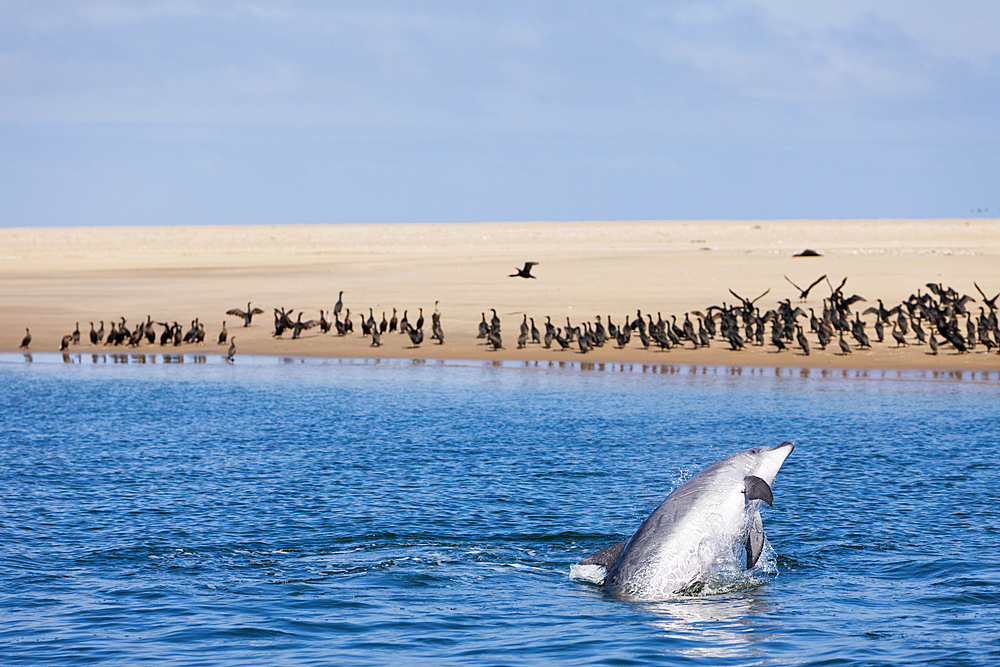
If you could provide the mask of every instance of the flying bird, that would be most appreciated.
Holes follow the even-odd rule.
[[[530,261],[525,263],[523,268],[515,269],[516,273],[514,274],[510,274],[509,277],[516,277],[529,278],[533,279],[537,277],[530,274],[530,272],[532,267],[538,264],[538,262],[532,262]]]
[[[806,288],[804,289],[798,286],[786,276],[784,276],[787,281],[800,291],[799,299],[802,301],[806,301],[808,299],[808,295],[812,288],[816,286],[820,282],[824,280],[827,276],[825,274],[816,280]]]

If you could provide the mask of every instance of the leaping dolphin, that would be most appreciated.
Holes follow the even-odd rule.
[[[656,600],[668,598],[694,586],[711,573],[718,560],[733,552],[734,545],[743,543],[746,553],[746,569],[752,569],[761,555],[765,539],[760,514],[762,503],[773,504],[771,485],[782,464],[795,447],[791,441],[776,446],[755,448],[731,455],[707,467],[672,492],[642,523],[631,537],[585,558],[571,568],[571,576],[579,576],[600,583],[600,575],[586,574],[586,566],[603,567],[603,586],[617,597],[639,600]]]

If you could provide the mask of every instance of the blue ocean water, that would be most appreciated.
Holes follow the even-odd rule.
[[[747,665],[1000,664],[1000,400],[1000,372],[951,374],[650,366],[271,359],[121,355],[0,356],[0,664],[61,664],[638,664]],[[770,544],[756,585],[735,592],[645,604],[622,602],[568,575],[570,564],[626,536],[681,481],[731,452],[789,440],[797,443],[774,483],[775,505],[762,513]]]

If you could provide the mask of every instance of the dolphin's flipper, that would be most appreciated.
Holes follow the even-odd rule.
[[[765,536],[761,518],[759,512],[755,512],[750,524],[746,543],[747,569],[752,569],[760,557],[763,547]]]
[[[748,500],[764,500],[769,506],[773,504],[773,494],[771,489],[767,482],[759,477],[751,475],[744,478],[745,487],[744,492]]]
[[[618,560],[629,538],[626,538],[620,542],[599,551],[578,562],[577,565],[597,565],[602,566],[609,572]]]

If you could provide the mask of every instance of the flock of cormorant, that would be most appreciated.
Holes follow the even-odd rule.
[[[878,306],[852,312],[852,307],[867,300],[858,294],[846,296],[843,291],[847,277],[835,288],[824,274],[804,289],[785,277],[799,292],[799,301],[806,301],[811,290],[825,279],[831,290],[819,316],[811,306],[807,312],[787,298],[777,303],[777,307],[763,312],[756,304],[770,289],[751,300],[729,290],[738,301],[734,304],[710,305],[702,311],[685,312],[681,324],[676,315],[669,315],[669,322],[658,312],[656,322],[651,314],[637,310],[635,317],[625,315],[617,325],[609,315],[604,322],[599,314],[594,320],[574,326],[567,316],[566,326],[555,326],[547,315],[542,335],[533,318],[524,313],[516,346],[520,350],[531,344],[539,344],[548,350],[555,341],[561,351],[576,347],[581,354],[608,344],[623,348],[631,344],[634,335],[642,347],[666,350],[689,345],[694,349],[710,347],[713,341],[725,342],[734,351],[749,346],[774,347],[777,352],[792,349],[805,356],[810,355],[814,345],[825,351],[835,338],[841,356],[874,347],[863,316],[875,315],[872,325],[876,343],[884,343],[887,327],[897,347],[927,344],[932,355],[937,355],[941,346],[949,346],[958,353],[967,353],[982,345],[989,352],[1000,346],[996,304],[1000,294],[990,298],[974,283],[983,300],[977,318],[967,307],[976,299],[939,284],[927,283],[928,293],[917,292],[890,309],[878,298]],[[489,322],[483,312],[477,336],[494,349],[502,349],[500,320],[494,308]]]
[[[103,319],[97,329],[91,321],[89,338],[91,345],[139,347],[142,343],[177,346],[188,344],[204,344],[206,336],[205,325],[196,317],[187,330],[176,322],[155,322],[149,315],[130,330],[124,317],[117,322],[112,321],[106,333]],[[323,334],[335,331],[340,337],[354,332],[350,308],[343,309],[342,290],[331,313],[333,320],[327,319],[327,311],[319,310],[319,319],[303,320],[304,312],[299,311],[296,319],[292,319],[294,309],[274,308],[274,337],[281,338],[286,332],[291,332],[291,339],[298,339],[303,331],[318,327]],[[397,332],[407,335],[415,348],[423,343],[425,318],[421,307],[415,325],[408,322],[408,310],[404,310],[400,320],[394,307],[391,321],[383,311],[381,323],[375,321],[373,309],[369,308],[369,316],[359,318],[363,336],[371,336],[373,348],[380,346],[383,334]],[[254,316],[266,313],[260,307],[252,307],[252,302],[248,302],[246,309],[234,308],[225,313],[241,319],[244,327],[249,327]],[[431,318],[431,339],[442,345],[445,339],[437,300]],[[218,338],[218,345],[229,343],[227,359],[231,361],[236,352],[235,336],[230,337],[224,319]],[[81,337],[78,321],[75,330],[61,338],[60,352],[80,343]],[[27,327],[20,349],[29,349],[33,340]],[[157,338],[155,326],[162,326],[163,330]]]
[[[567,316],[565,326],[556,326],[547,315],[541,333],[533,318],[524,313],[517,339],[518,350],[534,344],[558,350],[577,349],[581,354],[610,344],[620,349],[632,345],[663,350],[691,345],[691,349],[710,347],[715,340],[736,351],[748,346],[773,347],[778,352],[791,349],[808,356],[815,346],[824,351],[834,340],[841,356],[885,342],[887,331],[897,347],[926,344],[935,356],[944,345],[961,354],[983,346],[989,352],[1000,347],[1000,330],[996,311],[999,294],[990,298],[974,283],[982,299],[977,316],[969,307],[977,299],[940,284],[928,283],[926,293],[917,292],[888,309],[880,298],[876,305],[862,310],[856,304],[868,302],[859,295],[844,295],[845,277],[836,288],[824,275],[804,289],[787,279],[799,291],[798,300],[805,303],[811,290],[825,280],[831,289],[819,313],[794,304],[787,298],[763,313],[757,303],[770,289],[751,300],[730,290],[737,301],[686,312],[681,323],[674,313],[666,318],[637,310],[634,317],[627,315],[616,324],[610,315],[574,325]],[[186,330],[176,322],[154,322],[150,316],[130,329],[124,317],[111,323],[106,333],[104,320],[97,329],[91,321],[89,336],[91,345],[119,346],[205,344],[205,325],[196,317]],[[292,340],[300,337],[302,332],[318,326],[321,332],[345,336],[355,331],[350,308],[344,309],[342,290],[332,311],[319,310],[319,319],[303,319],[304,312],[274,308],[274,338],[290,332]],[[399,319],[395,307],[389,319],[385,311],[377,322],[371,307],[368,316],[360,316],[361,335],[371,337],[371,346],[379,347],[384,335],[396,332],[407,335],[414,348],[424,342],[424,315],[421,307],[415,324],[409,322],[407,309]],[[490,320],[483,311],[477,337],[495,351],[503,348],[500,318],[494,308]],[[248,302],[246,309],[234,308],[225,313],[241,319],[245,328],[251,325],[253,317],[266,312]],[[431,316],[431,340],[445,343],[437,301]],[[227,359],[232,360],[236,348],[223,320],[217,344],[229,344]],[[61,338],[61,351],[80,343],[81,335],[78,322],[74,331]],[[32,339],[28,329],[20,348],[29,349]],[[527,263],[520,277],[534,277],[527,274],[534,263]],[[862,318],[875,315],[871,324]],[[154,327],[163,327],[158,337]],[[869,336],[869,325],[876,338]]]

